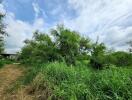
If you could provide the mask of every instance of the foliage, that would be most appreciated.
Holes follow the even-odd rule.
[[[105,65],[105,52],[106,48],[104,44],[102,43],[98,44],[98,43],[94,44],[93,43],[93,48],[91,52],[91,57],[90,62],[91,66],[97,69],[102,69]]]
[[[50,37],[48,35],[41,33],[40,34],[37,30],[34,34],[33,39],[31,40],[27,40],[25,41],[26,45],[25,46],[22,50],[21,56],[20,57],[23,61],[24,62],[32,63],[36,62],[34,63],[39,63],[51,61],[54,61],[57,56],[56,55],[56,49],[53,42],[52,42]]]
[[[4,64],[4,63],[1,59],[0,61],[0,68],[2,68]]]
[[[57,61],[62,62],[66,62],[67,65],[77,65],[77,62],[82,62],[88,62],[84,64],[88,66],[89,65],[94,68],[97,69],[102,69],[107,66],[109,66],[112,64],[116,65],[117,66],[131,66],[132,64],[132,56],[130,53],[124,52],[109,52],[108,54],[108,51],[104,43],[98,43],[98,41],[95,43],[91,42],[91,41],[89,38],[81,36],[77,32],[64,28],[64,26],[58,26],[57,29],[53,29],[51,30],[51,34],[45,34],[38,31],[34,32],[33,37],[31,40],[25,40],[25,45],[22,49],[20,54],[20,58],[23,63],[33,64],[34,63],[44,63]]]
[[[11,60],[7,59],[0,59],[0,68],[1,68],[6,64],[11,64],[13,62]]]
[[[0,53],[3,52],[4,48],[3,36],[5,33],[4,28],[3,19],[4,15],[0,13]]]
[[[47,62],[60,61],[64,61],[68,64],[70,65],[71,64],[75,65],[77,59],[84,59],[82,58],[88,59],[88,54],[87,56],[88,50],[86,49],[90,49],[90,43],[89,45],[90,40],[86,38],[85,39],[80,36],[77,32],[71,31],[67,29],[66,29],[62,26],[58,26],[58,28],[51,31],[52,39],[51,36],[43,33],[41,33],[37,31],[34,34],[32,40],[27,40],[25,41],[26,45],[22,48],[22,51],[20,57],[21,60],[26,63],[26,62],[31,63],[40,63]]]
[[[121,51],[117,51],[119,52],[115,52],[109,55],[111,57],[110,60],[111,63],[117,66],[121,66],[119,67],[124,66],[131,66],[132,64],[132,54],[130,53],[125,52]]]
[[[73,31],[71,31],[67,29],[66,29],[62,26],[58,26],[58,30],[52,30],[51,34],[53,35],[55,40],[56,40],[55,43],[55,44],[58,49],[58,51],[60,54],[65,60],[68,64],[75,64],[75,62],[76,58],[79,53],[79,47],[80,37],[78,33]]]
[[[126,43],[129,44],[130,48],[129,47],[129,52],[132,53],[132,40]]]
[[[31,87],[36,90],[40,92],[38,93],[43,93],[45,90],[52,91],[52,95],[50,94],[48,98],[66,100],[97,100],[95,99],[103,100],[107,100],[105,99],[112,100],[117,100],[119,99],[124,100],[128,100],[132,99],[132,81],[131,77],[132,73],[132,69],[122,68],[111,67],[110,69],[106,69],[101,71],[95,71],[86,67],[86,66],[81,67],[79,66],[73,67],[75,66],[68,67],[63,61],[62,63],[54,62],[55,63],[51,63],[44,65],[42,65],[41,69],[37,75],[36,74],[35,81],[34,80],[32,84],[35,84]],[[45,85],[49,87],[47,87],[45,89]],[[44,94],[40,94],[38,95],[42,95]]]
[[[128,100],[132,99],[132,80],[131,76],[132,74],[131,69],[117,68],[113,67],[113,68],[105,70],[102,70],[101,72],[93,74],[93,76],[91,76],[90,81],[91,86],[89,87],[91,87],[91,91],[93,92],[95,97],[100,98],[102,100],[107,100],[105,99],[112,100]]]
[[[5,15],[1,12],[0,13],[0,52],[1,54],[4,50],[4,38],[3,40],[4,37],[3,36],[8,34],[5,32],[5,24],[3,23],[3,19]],[[3,1],[0,1],[0,5],[2,2]]]

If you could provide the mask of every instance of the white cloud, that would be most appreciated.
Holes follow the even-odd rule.
[[[0,13],[5,13],[6,12],[4,7],[1,3],[0,5]]]
[[[5,43],[6,41],[6,52],[12,52],[10,53],[14,52],[13,53],[20,50],[20,48],[24,45],[23,41],[28,38],[30,39],[32,37],[32,33],[36,30],[39,29],[41,31],[45,31],[43,30],[45,25],[44,24],[44,20],[42,18],[36,19],[35,19],[33,24],[16,19],[14,14],[12,13],[8,13],[6,18],[5,20],[7,24],[8,22],[7,27],[7,29],[6,30],[9,35],[10,36],[6,37]]]
[[[58,8],[55,9],[48,13],[52,13],[52,15],[57,15],[59,16],[54,16],[52,17],[57,17],[61,20],[53,22],[53,25],[49,25],[39,16],[43,14],[43,17],[48,19],[48,17],[45,12],[44,9],[40,8],[37,2],[35,0],[32,4],[35,14],[35,18],[33,24],[16,19],[14,14],[10,13],[8,14],[6,19],[6,23],[8,23],[7,27],[7,31],[9,34],[11,36],[6,38],[6,43],[7,51],[10,52],[14,52],[20,49],[23,45],[23,41],[27,38],[31,38],[32,34],[34,30],[38,29],[42,31],[46,31],[49,29],[46,27],[55,27],[53,26],[57,24],[55,23],[61,23],[63,22],[66,26],[67,27],[77,31],[88,36],[94,40],[96,40],[97,36],[99,36],[101,42],[102,42],[106,43],[109,47],[113,47],[117,49],[118,50],[124,50],[128,47],[124,44],[129,40],[132,40],[132,0],[68,0],[69,8],[75,9],[77,16],[71,19],[70,15],[68,16],[64,13],[66,13],[61,5],[58,4]],[[4,6],[0,6],[0,10],[3,9],[4,11]]]
[[[41,11],[39,5],[38,4],[33,2],[32,5],[35,12],[35,17],[37,18],[39,15]]]
[[[32,4],[35,14],[35,18],[38,18],[40,14],[42,14],[44,18],[47,18],[46,12],[41,8],[40,7],[37,2],[33,2]]]
[[[78,31],[90,37],[94,40],[99,36],[100,37],[100,41],[102,41],[109,45],[110,46],[116,47],[116,49],[124,47],[122,46],[124,41],[128,41],[126,40],[132,40],[132,34],[131,27],[125,26],[123,25],[127,19],[128,17],[132,15],[131,10],[132,12],[132,0],[68,0],[69,4],[69,6],[76,10],[77,14],[77,17],[70,20],[65,20],[65,25],[70,28]],[[113,45],[117,44],[116,46]],[[120,44],[121,45],[117,45],[118,44]],[[130,20],[132,20],[131,18]],[[128,22],[127,24],[129,24]],[[129,37],[129,39],[127,38]],[[125,47],[124,49],[126,49]],[[128,35],[129,33],[129,36]]]

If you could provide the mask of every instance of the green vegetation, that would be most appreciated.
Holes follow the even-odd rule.
[[[25,65],[25,75],[20,78],[8,91],[12,92],[12,91],[16,90],[22,86],[22,88],[28,86],[31,88],[27,91],[28,95],[31,95],[33,99],[38,100],[132,100],[132,41],[128,42],[129,46],[130,44],[129,52],[119,51],[114,51],[110,52],[107,48],[104,43],[99,43],[97,38],[96,43],[91,40],[87,37],[81,36],[78,32],[72,31],[68,29],[61,25],[56,28],[57,29],[52,29],[50,33],[46,34],[38,31],[34,32],[33,36],[31,40],[25,40],[25,45],[19,54],[19,59],[18,57],[20,63]],[[2,20],[4,16],[3,14],[0,14],[0,55],[4,50],[4,35],[6,35],[5,28]],[[5,64],[11,63],[11,61],[6,59],[0,58],[0,68]]]
[[[112,100],[131,100],[132,98],[132,69],[130,68],[121,68],[123,67],[118,68],[114,66],[111,66],[111,68],[102,70],[95,70],[89,67],[88,69],[85,65],[67,66],[67,64],[63,62],[55,62],[51,63],[43,64],[37,67],[29,68],[27,68],[31,71],[21,79],[21,84],[25,85],[30,84],[31,88],[28,92],[29,94],[34,95],[38,94],[40,99],[44,99],[44,98],[48,99],[57,100],[96,100],[96,99],[103,100],[107,100],[105,99]]]
[[[48,78],[48,79],[55,87],[54,91],[57,98],[62,98],[65,100],[75,99],[80,100],[93,100],[98,99],[102,100],[107,99],[120,99],[118,98],[125,100],[125,99],[127,100],[132,98],[132,86],[131,77],[132,73],[131,70],[119,68],[120,69],[115,68],[107,69],[109,70],[104,70],[96,72],[92,70],[90,70],[86,68],[80,68],[80,66],[74,67],[74,66],[70,68],[63,63],[51,63],[53,64],[49,64],[46,68],[42,69],[42,72],[40,72],[40,75],[42,75]]]
[[[3,67],[4,64],[3,61],[0,61],[0,68]]]
[[[121,51],[115,52],[114,51],[110,52],[107,48],[104,43],[98,43],[97,40],[95,44],[88,38],[81,36],[77,32],[66,29],[62,26],[58,26],[58,28],[51,30],[51,34],[48,35],[37,31],[34,34],[32,40],[25,40],[26,45],[23,47],[19,58],[22,64],[30,66],[26,68],[28,73],[21,79],[21,85],[26,85],[30,84],[30,90],[28,93],[32,95],[39,95],[39,98],[44,99],[61,100],[97,100],[95,99],[104,100],[132,100],[132,68],[131,70],[132,62],[132,56],[131,52],[125,52]]]
[[[5,26],[3,22],[4,14],[3,15],[0,11],[0,53],[4,51],[4,38],[3,40],[4,37],[2,36],[6,35],[5,28]]]
[[[4,36],[7,35],[5,31],[5,24],[3,22],[4,14],[0,12],[0,55],[3,51],[4,53]],[[0,56],[0,68],[3,67],[4,63],[5,65],[5,60],[2,60],[1,55]],[[1,0],[0,2],[1,4]]]
[[[6,64],[11,64],[15,61],[8,59],[1,59],[0,62],[0,68],[1,68]]]

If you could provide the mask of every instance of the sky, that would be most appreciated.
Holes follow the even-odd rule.
[[[49,33],[50,29],[55,27],[58,24],[63,24],[68,28],[72,30],[78,31],[81,35],[89,37],[94,41],[96,41],[97,37],[99,37],[99,42],[102,42],[106,44],[109,48],[113,48],[116,50],[127,50],[128,46],[127,46],[126,42],[132,40],[132,0],[4,0],[0,6],[0,12],[6,13],[6,19],[5,17],[4,21],[6,24],[6,30],[9,35],[10,36],[6,37],[5,42],[6,52],[10,53],[14,53],[19,51],[24,45],[23,41],[26,39],[31,39],[32,35],[32,34],[35,30],[39,30],[45,33]]]

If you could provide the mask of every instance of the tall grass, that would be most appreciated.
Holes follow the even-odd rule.
[[[53,62],[42,67],[41,68],[40,72],[37,75],[35,79],[35,85],[33,86],[34,88],[36,87],[40,89],[41,89],[41,91],[45,91],[45,89],[43,90],[43,89],[45,86],[45,81],[48,87],[48,89],[53,92],[51,93],[53,94],[49,96],[53,99],[54,98],[64,100],[97,100],[95,99],[104,100],[131,100],[132,98],[132,69],[120,68],[113,68],[107,69],[100,71],[95,71],[90,69],[86,67],[74,66],[68,66],[64,63]],[[37,76],[41,76],[41,78],[39,77]]]
[[[35,100],[62,100],[132,100],[132,70],[129,66],[129,68],[119,68],[112,66],[108,69],[100,70],[94,70],[90,68],[92,67],[87,67],[83,65],[79,64],[76,66],[69,66],[67,65],[63,62],[54,62],[52,63],[43,64],[37,65],[39,64],[34,65],[31,67],[27,67],[27,70],[25,75],[21,80],[21,84],[24,85],[29,85],[30,88],[27,90],[28,94],[33,96]]]

